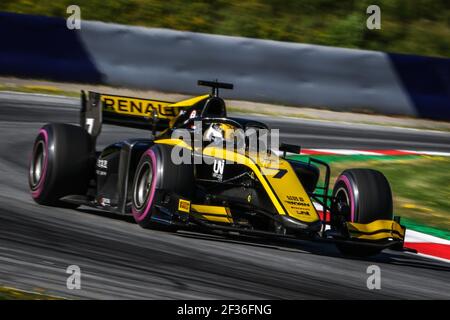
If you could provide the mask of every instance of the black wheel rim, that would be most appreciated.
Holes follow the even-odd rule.
[[[46,161],[46,154],[45,143],[41,140],[36,144],[33,155],[29,173],[31,186],[33,189],[37,187],[42,179],[43,178],[45,161]]]
[[[147,202],[149,194],[151,189],[151,185],[153,180],[153,172],[151,164],[147,162],[140,167],[135,184],[134,188],[133,201],[135,206],[138,210],[143,208]]]
[[[350,198],[348,192],[348,191],[343,185],[336,190],[334,198],[335,198],[335,213],[337,214],[345,217],[345,221],[350,221],[350,211],[351,205]]]

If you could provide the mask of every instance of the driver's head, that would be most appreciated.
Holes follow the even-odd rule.
[[[203,140],[209,142],[220,142],[224,140],[224,131],[220,123],[211,123],[208,127],[204,132],[203,136]]]
[[[203,136],[203,140],[205,141],[212,142],[221,142],[225,140],[232,139],[235,129],[232,125],[221,123],[211,123],[204,132]]]

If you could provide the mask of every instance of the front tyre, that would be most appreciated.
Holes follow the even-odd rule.
[[[93,146],[90,135],[82,127],[65,124],[48,124],[40,129],[34,144],[29,167],[29,186],[32,197],[37,203],[44,205],[70,207],[67,203],[63,203],[59,199],[68,195],[86,195],[90,177],[91,169]]]
[[[137,167],[133,183],[132,192],[132,213],[135,220],[140,226],[144,228],[161,229],[171,231],[177,230],[175,227],[166,221],[162,221],[155,217],[158,213],[157,203],[163,203],[165,197],[174,194],[190,199],[193,192],[194,184],[193,169],[191,164],[174,164],[171,157],[172,146],[161,144],[155,144],[144,152]]]
[[[333,201],[331,209],[332,216],[336,224],[338,224],[346,221],[366,224],[378,220],[393,220],[393,205],[391,189],[386,177],[380,172],[372,169],[349,169],[340,174],[336,182],[333,191]],[[379,253],[382,249],[375,247],[364,246],[363,244],[355,244],[341,243],[336,245],[343,254],[358,256],[370,256]]]

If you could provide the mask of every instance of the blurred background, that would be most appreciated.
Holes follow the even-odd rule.
[[[450,2],[445,0],[417,0],[413,1],[397,0],[263,0],[211,0],[197,1],[175,0],[168,1],[160,0],[119,0],[113,1],[91,0],[79,0],[75,3],[82,8],[82,19],[152,27],[226,35],[335,46],[444,57],[450,57]],[[54,1],[50,0],[33,1],[27,0],[1,0],[0,10],[13,12],[61,17],[67,17],[66,8],[75,2],[71,0]],[[368,6],[373,4],[381,6],[382,22],[382,30],[375,31],[365,28],[367,16],[363,14]]]
[[[235,90],[221,90],[230,115],[257,119],[280,131],[280,141],[303,146],[302,155],[290,155],[305,160],[311,155],[331,164],[333,185],[338,174],[347,168],[373,168],[381,171],[389,179],[394,197],[394,213],[407,228],[406,246],[429,256],[450,262],[450,0],[210,0],[198,1],[176,0],[0,0],[0,164],[0,297],[15,298],[18,292],[5,288],[5,284],[34,292],[37,286],[52,296],[102,299],[107,298],[208,298],[245,299],[260,298],[396,298],[449,299],[448,267],[403,253],[385,254],[372,260],[383,267],[383,291],[377,293],[365,291],[366,261],[344,259],[328,247],[302,243],[286,250],[282,245],[262,244],[197,235],[143,232],[125,218],[98,213],[41,207],[32,203],[27,184],[28,156],[38,129],[47,122],[78,123],[81,90],[170,101],[178,101],[206,91],[196,85],[198,79],[232,82]],[[65,269],[71,262],[90,268],[89,288],[76,292],[65,290]],[[149,132],[105,126],[98,142],[101,146],[128,138],[148,136]],[[381,10],[381,29],[370,30],[366,26],[368,5],[378,5]],[[81,8],[81,29],[69,29],[66,23],[72,13],[66,11],[71,4]]]

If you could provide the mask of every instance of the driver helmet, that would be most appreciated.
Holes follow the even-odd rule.
[[[227,129],[223,127],[223,124],[217,123],[211,123],[208,127],[204,132],[203,136],[203,140],[209,142],[220,142],[224,140],[225,138],[225,129]]]

